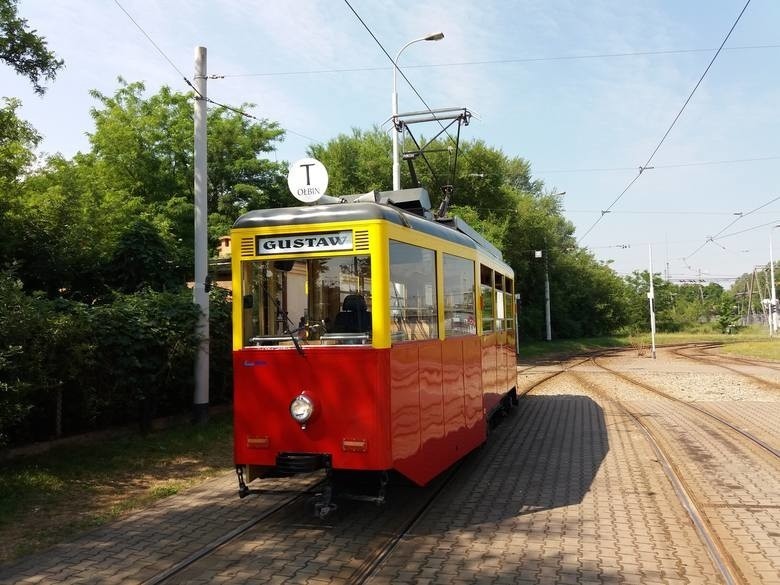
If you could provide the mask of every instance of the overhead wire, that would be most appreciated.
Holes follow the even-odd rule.
[[[731,159],[711,161],[702,161],[672,164],[662,165],[654,164],[652,169],[663,169],[718,165],[780,160],[780,156],[767,156],[765,157],[760,157],[736,159]],[[602,167],[598,168],[555,169],[549,170],[542,170],[534,171],[538,175],[544,174],[563,173],[594,172],[607,172],[636,170],[636,167]]]
[[[645,170],[649,168],[654,157],[669,135],[700,85],[722,50],[737,25],[745,12],[751,1],[747,0],[745,4],[723,40],[720,46],[676,115],[668,128],[650,155],[645,163],[638,168],[638,173],[623,190],[610,204],[595,221],[578,240],[578,242],[582,241],[599,223],[603,218],[636,182]]]
[[[742,213],[736,217],[723,228],[713,236],[708,236],[703,243],[692,252],[684,257],[682,258],[686,260],[693,256],[706,246],[708,243],[713,242],[720,237],[727,237],[722,235],[726,230],[745,217],[749,216],[764,208],[778,200],[780,196],[778,196],[754,209],[746,213]]]
[[[129,19],[147,39],[157,51],[171,66],[182,78],[186,85],[190,87],[200,99],[205,99],[206,102],[216,106],[221,107],[240,115],[260,122],[264,122],[264,120],[235,107],[222,103],[216,101],[211,98],[203,96],[193,84],[176,65],[128,11],[122,6],[118,0],[113,0],[117,6]],[[284,129],[285,132],[301,137],[314,143],[322,144],[320,141],[289,129]],[[216,76],[207,76],[213,78]]]
[[[344,0],[348,7],[374,40],[392,64],[394,69],[400,73],[400,74],[430,114],[434,116],[435,120],[437,121],[443,132],[456,147],[458,147],[457,143],[452,137],[439,119],[435,115],[431,108],[416,88],[397,64],[364,20],[359,14],[348,0]],[[464,157],[469,153],[465,152],[461,155]]]
[[[703,52],[712,52],[715,48],[698,48],[692,49],[653,50],[629,52],[539,57],[511,58],[488,60],[425,64],[406,65],[406,69],[421,69],[451,67],[522,63],[544,62],[617,58],[698,53]],[[300,70],[235,74],[225,74],[213,77],[226,78],[257,77],[268,77],[363,72],[386,71],[393,68],[378,66],[364,66],[360,67],[331,68],[312,70]],[[737,46],[724,48],[725,51],[772,49],[780,48],[780,44],[767,44],[763,45]]]

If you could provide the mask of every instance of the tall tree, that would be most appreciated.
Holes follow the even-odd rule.
[[[10,65],[18,74],[26,76],[31,82],[36,93],[43,95],[47,89],[42,85],[42,80],[53,80],[56,76],[57,71],[63,67],[64,63],[63,59],[58,59],[52,51],[48,50],[45,38],[38,35],[37,31],[28,29],[27,21],[19,17],[17,11],[17,0],[0,0],[0,59]]]

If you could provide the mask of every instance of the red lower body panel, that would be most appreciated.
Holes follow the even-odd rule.
[[[248,348],[234,352],[234,452],[236,464],[273,468],[280,453],[327,455],[334,469],[376,471],[394,469],[422,486],[485,441],[486,435],[486,413],[514,384],[514,364],[500,375],[502,382],[512,375],[512,382],[498,383],[498,343],[485,345],[485,340],[474,335],[442,340],[400,343],[389,349],[375,349],[370,347],[308,346],[302,355],[291,347]],[[304,394],[314,402],[315,413],[303,426],[290,417],[290,403],[300,394]]]

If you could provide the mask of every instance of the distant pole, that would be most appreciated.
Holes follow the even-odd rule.
[[[651,326],[651,339],[652,355],[653,359],[656,359],[656,353],[655,336],[656,328],[654,304],[654,292],[653,273],[652,250],[651,244],[648,245],[649,253],[649,290],[648,294]]]
[[[208,266],[207,247],[207,71],[207,51],[205,47],[195,47],[195,71],[194,84],[198,95],[195,96],[194,123],[195,144],[194,153],[194,220],[195,242],[194,281],[193,293],[194,301],[201,309],[196,328],[196,332],[200,340],[196,357],[193,420],[197,423],[207,422],[208,418],[209,394],[209,302],[205,284]]]
[[[771,300],[769,317],[770,327],[770,336],[775,336],[778,330],[777,315],[777,303],[774,266],[773,253],[773,232],[779,225],[774,225],[770,231],[769,251],[770,261],[770,269],[771,287],[770,296]]]
[[[551,317],[550,292],[548,262],[547,256],[549,251],[545,248],[544,252],[545,270],[545,312],[546,334],[546,340],[551,342]]]

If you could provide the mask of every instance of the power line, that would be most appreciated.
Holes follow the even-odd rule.
[[[411,65],[407,65],[406,69],[421,69],[502,64],[545,62],[600,59],[666,55],[711,52],[715,48],[698,48],[696,49],[657,50],[611,53],[554,56],[544,57],[511,58],[487,60]],[[299,70],[218,75],[213,78],[271,77],[363,72],[386,71],[393,68],[378,66],[361,66],[357,67],[333,68],[310,70]],[[724,48],[725,51],[773,49],[780,48],[779,44],[739,46]]]
[[[727,234],[722,235],[717,239],[723,239],[737,235],[738,235],[759,229],[765,228],[773,225],[777,225],[779,220],[774,221],[762,224]]]
[[[619,211],[610,211],[609,214],[638,215],[695,215],[699,216],[704,215],[715,215],[719,216],[726,215],[730,216],[743,214],[740,212],[716,211],[682,210],[657,211],[653,210],[621,210]],[[575,210],[565,209],[564,213],[601,213],[601,210]]]
[[[578,241],[580,241],[587,236],[611,209],[634,184],[646,169],[650,168],[650,163],[674,127],[706,75],[721,52],[723,48],[751,1],[752,0],[748,0],[736,19],[713,57],[670,125],[657,145],[648,158],[644,165],[640,166],[637,174],[622,191],[602,213],[585,233]]]
[[[398,66],[370,28],[362,18],[352,6],[348,0],[344,0],[347,5],[356,17],[371,36],[396,69],[414,92],[430,113],[433,114],[433,113],[430,107],[404,73]]]
[[[363,26],[368,32],[392,64],[394,69],[398,71],[406,82],[426,108],[428,112],[432,114],[444,132],[452,143],[458,146],[457,142],[454,140],[440,120],[436,117],[431,108],[405,74],[395,62],[370,28],[353,7],[348,0],[344,0],[346,4]],[[463,158],[467,154],[463,152]]]
[[[752,214],[780,199],[780,195],[745,214],[740,215],[730,222],[715,235],[707,237],[703,243],[691,253],[683,258],[686,260],[694,255],[704,248],[708,243],[713,242],[713,244],[716,239],[728,237],[751,230],[746,230],[727,235],[722,235],[727,229],[743,218]],[[758,228],[750,228],[754,230]]]
[[[182,78],[185,83],[195,92],[199,99],[205,99],[206,102],[226,109],[240,115],[260,122],[265,121],[242,110],[216,101],[210,98],[204,97],[168,56],[144,29],[133,17],[119,2],[118,0],[114,0],[115,3],[160,54]],[[284,131],[306,139],[315,143],[320,143],[322,142],[286,128]]]
[[[186,77],[168,56],[155,42],[151,37],[140,25],[124,7],[120,4],[118,0],[114,0],[115,3],[133,23],[159,53],[184,80],[189,83]]]
[[[710,166],[728,164],[771,161],[780,160],[780,156],[768,156],[766,157],[761,157],[707,161],[692,162],[662,165],[655,164],[652,169],[660,169],[679,168],[701,166]],[[535,174],[539,175],[543,174],[564,173],[593,172],[606,172],[636,170],[636,167],[602,167],[600,168],[555,169],[553,170],[544,170],[536,171]]]

